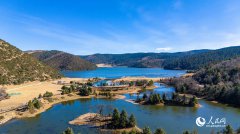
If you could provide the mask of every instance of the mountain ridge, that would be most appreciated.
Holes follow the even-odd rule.
[[[30,50],[32,51],[27,51],[27,52],[35,57],[39,60],[52,67],[53,68],[60,70],[70,70],[74,71],[83,70],[93,70],[97,68],[96,65],[90,62],[80,58],[79,56],[72,55],[72,54],[61,51],[55,50],[49,50],[51,51],[43,50],[35,50],[37,51]]]

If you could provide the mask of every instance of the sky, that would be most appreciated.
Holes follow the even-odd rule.
[[[197,49],[216,49],[231,46],[240,46],[240,0],[10,0],[0,0],[0,38],[23,50],[58,50],[67,52],[78,55],[86,55],[98,53],[124,53],[147,52],[172,52],[185,51]]]

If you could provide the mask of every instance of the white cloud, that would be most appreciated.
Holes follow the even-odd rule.
[[[170,47],[164,47],[160,48],[156,48],[156,51],[160,52],[164,52],[163,51],[165,52],[170,51],[173,49]]]

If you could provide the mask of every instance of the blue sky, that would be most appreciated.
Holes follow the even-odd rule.
[[[240,45],[240,0],[110,0],[18,0],[0,0],[0,38],[5,40],[23,50],[60,50],[75,54],[82,55],[98,53],[122,53],[145,52],[171,52],[184,51],[196,49],[215,49],[230,46],[235,46]]]

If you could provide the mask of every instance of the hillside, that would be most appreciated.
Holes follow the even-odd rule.
[[[28,81],[40,80],[41,81],[50,79],[59,78],[61,75],[55,70],[51,68],[40,62],[36,59],[30,55],[22,52],[22,51],[6,42],[0,39],[0,85],[5,84],[19,84]]]
[[[84,59],[97,64],[103,63],[104,64],[109,64],[117,66],[140,67],[150,67],[148,68],[155,67],[163,67],[162,65],[164,61],[169,59],[174,58],[182,57],[187,55],[191,55],[206,52],[210,50],[195,50],[193,51],[182,52],[172,53],[136,53],[118,54],[97,54],[84,56],[80,56]]]
[[[172,85],[176,87],[177,92],[183,93],[194,94],[200,97],[203,97],[209,100],[213,100],[229,104],[240,107],[240,57],[238,57],[233,59],[224,61],[210,66],[205,67],[196,72],[193,76],[194,77],[184,78],[180,78],[172,79],[168,84]],[[198,86],[201,85],[203,86]]]
[[[240,46],[236,46],[234,47],[230,47],[214,50],[196,50],[184,52],[168,53],[141,53],[119,54],[97,54],[84,56],[80,56],[84,59],[97,64],[103,63],[104,64],[109,64],[117,66],[139,67],[158,67],[168,69],[173,69],[192,70],[196,70],[202,67],[206,66],[210,64],[214,64],[225,60],[239,56],[240,56]]]
[[[53,51],[32,51],[28,52],[41,61],[50,66],[56,69],[61,70],[91,70],[96,69],[96,65],[87,61],[86,61],[82,59],[78,56],[77,56],[67,53],[55,50],[51,50]]]
[[[202,67],[206,66],[210,64],[214,64],[225,60],[239,56],[240,56],[240,46],[236,46],[234,47],[230,47],[214,50],[209,51],[207,52],[190,55],[188,55],[181,57],[176,58],[172,58],[168,60],[164,61],[163,66],[166,69],[180,69],[193,70],[198,69]]]

